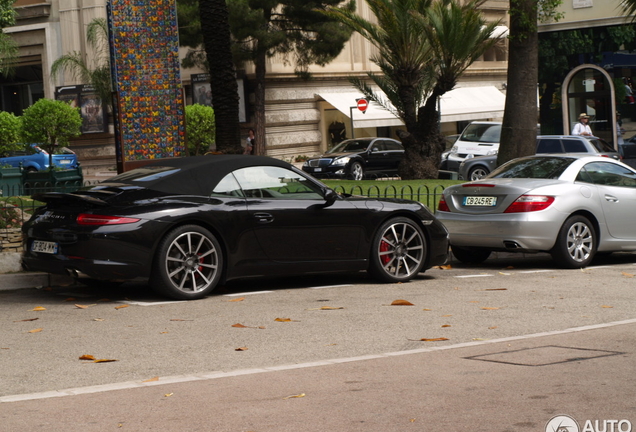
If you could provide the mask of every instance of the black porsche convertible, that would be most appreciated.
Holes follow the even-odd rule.
[[[235,155],[208,155],[204,156],[160,160],[72,193],[43,193],[33,197],[44,203],[23,226],[25,242],[24,265],[31,270],[72,275],[100,281],[123,281],[141,278],[149,280],[151,287],[163,295],[179,299],[200,299],[225,281],[237,278],[367,270],[382,282],[405,282],[432,266],[444,263],[447,257],[448,234],[444,226],[420,203],[404,200],[342,196],[286,162],[267,157]]]

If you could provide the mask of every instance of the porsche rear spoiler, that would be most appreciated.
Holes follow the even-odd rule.
[[[47,193],[41,193],[35,194],[31,197],[35,200],[47,203],[73,202],[78,203],[87,203],[99,206],[105,206],[109,205],[104,199],[89,195],[78,193],[45,192]],[[101,191],[98,193],[105,194],[104,198],[117,194],[115,192],[105,191]]]

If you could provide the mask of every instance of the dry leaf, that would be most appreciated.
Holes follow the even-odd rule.
[[[445,314],[447,315],[442,315],[442,317],[451,317],[454,315],[450,314]]]
[[[510,275],[510,273],[499,272],[500,275]]]
[[[295,321],[289,318],[277,318],[273,321],[280,322],[290,322]]]
[[[81,360],[88,360],[92,361],[95,360],[95,357],[91,355],[83,355],[78,358]]]
[[[129,307],[129,305],[125,304],[124,305],[120,305],[115,307],[116,310],[119,310],[120,309]]]
[[[414,305],[410,302],[406,300],[399,299],[392,302],[391,305],[408,306],[412,306]]]
[[[441,265],[436,268],[444,270],[448,270],[452,269],[452,266],[450,265]]]
[[[440,337],[438,338],[430,338],[414,339],[410,339],[408,340],[417,341],[436,342],[439,341],[445,341],[449,340],[448,338]]]
[[[35,317],[37,318],[26,319],[14,321],[12,322],[28,322],[38,320],[39,318]]]
[[[452,326],[447,324],[445,325],[440,326],[443,328],[447,328]]]
[[[37,307],[36,307],[30,311],[45,311],[46,309],[46,308],[39,306]]]
[[[76,307],[82,309],[86,309],[90,307],[94,306],[97,304],[87,305],[83,305],[75,304]]]
[[[495,329],[499,327],[497,326],[490,326],[492,327],[488,327],[488,329]]]
[[[166,393],[168,394],[164,394],[164,397],[170,397],[175,393]]]
[[[489,289],[485,289],[484,291],[504,291],[508,289],[506,288],[493,288]]]
[[[497,307],[482,307],[479,309],[484,310],[497,310],[501,308]]]
[[[95,363],[100,363],[111,362],[115,362],[118,360],[114,359],[97,359],[92,361]]]
[[[288,396],[283,398],[284,400],[292,398],[301,398],[306,396],[305,393],[300,393],[302,394]]]
[[[306,310],[335,310],[344,309],[344,307],[338,307],[326,306],[322,306],[324,307],[316,308],[311,308]]]
[[[165,332],[160,332],[160,334],[166,334],[170,333],[167,331],[163,331]]]
[[[44,329],[42,328],[39,328],[35,329],[28,331],[28,333],[38,333],[42,331]]]
[[[106,320],[101,318],[96,318],[92,320],[95,321],[101,321],[99,322],[104,321]]]
[[[629,278],[633,278],[634,276],[635,275],[630,273],[624,272],[622,272],[622,275],[625,277]]]
[[[245,351],[249,349],[246,347],[238,347],[240,348],[236,348],[235,351]]]
[[[233,300],[228,300],[228,302],[239,302],[244,300],[246,298],[242,297],[241,298],[231,299]]]
[[[601,308],[613,308],[613,306],[607,305],[602,305]]]
[[[233,323],[232,327],[237,328],[248,328],[248,327],[242,324],[238,323],[234,324]]]
[[[425,309],[422,310],[424,311],[432,311],[432,309],[425,308]]]
[[[159,381],[159,377],[157,377],[159,376],[155,377],[142,381],[143,382],[154,382]]]

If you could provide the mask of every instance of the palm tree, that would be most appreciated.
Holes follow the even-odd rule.
[[[225,0],[199,0],[199,5],[201,28],[209,65],[210,79],[216,125],[216,143],[218,151],[226,153],[241,153],[239,118],[239,106],[238,87],[234,64],[232,60],[230,31],[227,6]]]
[[[51,69],[51,76],[56,77],[60,72],[67,71],[72,74],[74,78],[84,83],[92,86],[101,99],[107,106],[110,112],[112,109],[112,92],[108,27],[107,20],[103,18],[95,18],[88,24],[86,36],[87,42],[94,52],[94,59],[92,64],[88,64],[84,54],[76,51],[69,54],[64,55],[53,62]]]
[[[438,98],[453,89],[462,73],[489,48],[498,40],[490,37],[498,22],[488,24],[477,9],[485,0],[474,0],[463,3],[459,0],[365,0],[378,22],[373,23],[349,11],[339,8],[331,8],[328,13],[360,34],[377,48],[379,52],[370,59],[381,68],[382,75],[369,73],[367,77],[386,94],[387,101],[362,80],[352,80],[353,84],[369,99],[391,110],[403,120],[406,128],[399,136],[405,146],[406,154],[400,166],[400,174],[403,179],[436,178],[441,154],[444,149],[444,139],[439,130]]]

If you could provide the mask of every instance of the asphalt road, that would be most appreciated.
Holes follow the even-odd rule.
[[[411,283],[381,285],[361,274],[241,282],[222,287],[216,295],[194,302],[170,302],[152,295],[143,285],[124,285],[116,289],[96,289],[77,285],[0,292],[1,335],[0,340],[0,429],[4,431],[144,430],[285,431],[391,431],[418,430],[481,431],[546,430],[546,422],[560,413],[574,416],[584,431],[585,421],[612,421],[617,432],[636,422],[636,363],[634,355],[636,320],[636,254],[615,254],[596,261],[592,267],[582,270],[555,269],[548,255],[528,256],[500,254],[476,269],[452,263],[450,268],[433,268]],[[112,362],[80,360],[83,355]],[[413,305],[391,305],[401,299]]]

